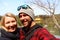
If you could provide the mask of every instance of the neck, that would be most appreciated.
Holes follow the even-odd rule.
[[[30,28],[34,26],[36,24],[33,20],[30,27]]]

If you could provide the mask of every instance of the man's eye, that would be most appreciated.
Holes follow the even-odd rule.
[[[28,15],[24,15],[22,16],[26,16]]]
[[[22,18],[20,17],[25,17],[29,15],[26,14],[21,15],[18,17]]]

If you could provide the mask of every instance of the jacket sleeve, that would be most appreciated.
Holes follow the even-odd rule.
[[[39,39],[42,40],[57,40],[54,36],[49,33],[45,28],[43,28],[39,31],[38,35],[39,33]]]

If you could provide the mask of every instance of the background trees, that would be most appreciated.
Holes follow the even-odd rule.
[[[33,0],[29,2],[36,5],[48,14],[50,14],[52,19],[54,23],[58,29],[59,33],[60,31],[60,26],[55,16],[56,9],[58,5],[59,1],[60,0],[44,0],[46,1],[42,0]]]

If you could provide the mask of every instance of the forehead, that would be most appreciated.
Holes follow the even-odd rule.
[[[23,12],[22,12],[18,14],[21,15],[29,15],[27,14]]]
[[[15,21],[15,18],[11,17],[5,17],[6,22],[7,20],[11,20],[14,19]]]

